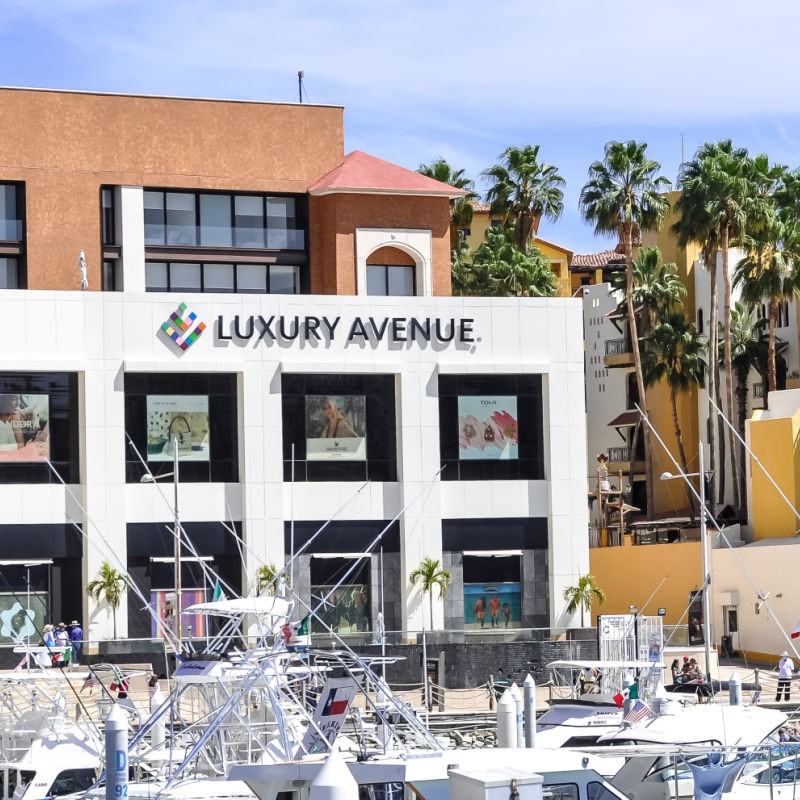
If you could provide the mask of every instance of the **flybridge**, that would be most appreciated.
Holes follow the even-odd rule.
[[[346,346],[353,344],[404,343],[422,343],[470,345],[476,342],[473,318],[359,317],[344,322],[342,317],[285,315],[257,315],[243,316],[237,315],[227,319],[221,315],[216,319],[215,340],[243,343],[288,344],[299,341],[303,342],[314,341],[329,343],[343,340]]]

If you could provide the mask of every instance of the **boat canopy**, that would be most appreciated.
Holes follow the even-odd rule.
[[[194,604],[183,610],[187,613],[197,613],[215,616],[233,617],[245,614],[252,614],[260,616],[270,616],[288,618],[289,608],[289,602],[282,598],[271,596],[256,596],[258,597],[236,598],[205,602]]]

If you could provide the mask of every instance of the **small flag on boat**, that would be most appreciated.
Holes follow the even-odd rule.
[[[627,699],[638,699],[638,685],[635,683],[627,686],[619,693],[613,696],[613,700],[618,707],[621,708]]]
[[[302,619],[299,624],[296,633],[299,636],[307,636],[309,633],[309,615],[308,615]]]
[[[645,703],[637,699],[629,711],[623,716],[623,721],[633,724],[637,723],[649,716],[652,712],[649,706]]]
[[[89,687],[91,695],[95,681],[94,677],[91,673],[84,681],[80,690],[82,692]]]
[[[343,714],[347,711],[349,700],[345,693],[336,688],[331,688],[329,696],[322,710],[322,716],[337,716]],[[343,696],[338,701],[336,698],[338,692]]]
[[[213,592],[212,601],[215,602],[225,600],[226,596],[222,588],[220,580],[218,579],[215,584]]]
[[[115,666],[114,669],[114,678],[110,685],[110,691],[116,691],[127,692],[129,687],[129,683],[126,676]]]
[[[798,622],[798,623],[792,631],[791,634],[791,638],[795,639],[796,638],[800,637],[800,622]]]

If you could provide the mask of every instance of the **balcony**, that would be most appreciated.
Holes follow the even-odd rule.
[[[624,337],[605,341],[605,348],[604,365],[609,368],[622,367],[630,367],[634,366],[633,354]]]

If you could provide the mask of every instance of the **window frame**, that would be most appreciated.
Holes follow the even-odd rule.
[[[192,293],[253,294],[301,294],[302,280],[302,267],[298,264],[277,264],[262,262],[244,262],[212,260],[178,260],[148,259],[145,263],[145,292]],[[200,287],[196,289],[183,287],[173,287],[172,270],[173,266],[184,266],[188,264],[194,264],[200,267]],[[256,266],[265,267],[266,285],[266,290],[262,292],[258,290],[239,288],[239,268],[243,266],[251,267]],[[206,267],[229,266],[232,272],[233,286],[232,290],[206,287]],[[291,293],[272,290],[272,270],[273,266],[276,270],[290,268],[294,270],[294,287],[295,291]],[[165,265],[167,275],[166,288],[151,288],[148,282],[147,268],[152,264],[161,264]]]

